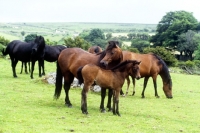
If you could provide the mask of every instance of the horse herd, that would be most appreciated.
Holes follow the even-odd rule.
[[[145,98],[144,93],[149,77],[152,77],[154,85],[155,95],[158,98],[156,78],[159,74],[162,78],[163,86],[163,90],[167,98],[172,98],[172,82],[170,74],[168,68],[165,63],[161,58],[154,54],[140,54],[127,51],[123,51],[118,45],[118,41],[109,41],[106,49],[104,50],[97,46],[92,47],[86,51],[80,48],[67,48],[61,45],[51,46],[45,44],[45,39],[41,36],[36,36],[35,40],[31,42],[27,43],[16,40],[13,41],[8,44],[6,49],[1,51],[4,56],[9,54],[11,60],[11,64],[13,73],[13,77],[17,77],[15,68],[19,60],[25,63],[31,62],[31,73],[30,77],[33,78],[33,74],[35,62],[38,61],[39,69],[39,76],[45,75],[44,68],[44,60],[51,62],[57,61],[56,77],[55,90],[54,96],[57,100],[60,96],[63,84],[63,79],[64,77],[65,103],[67,107],[73,107],[69,97],[69,93],[70,87],[75,77],[79,79],[79,84],[84,83],[81,95],[81,109],[83,114],[88,114],[87,107],[87,94],[91,86],[98,84],[101,88],[101,99],[100,108],[101,112],[105,112],[104,101],[106,94],[106,89],[109,89],[108,95],[107,109],[114,112],[112,113],[120,116],[119,109],[119,96],[123,94],[122,87],[126,79],[128,84],[126,94],[127,96],[130,83],[129,77],[131,77],[134,85],[132,95],[136,94],[135,93],[135,79],[144,78],[144,82],[142,94],[142,98]],[[113,95],[113,105],[111,108],[111,101]]]

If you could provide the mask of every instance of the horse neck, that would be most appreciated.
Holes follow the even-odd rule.
[[[167,83],[171,83],[171,77],[169,71],[167,67],[163,65],[163,67],[162,67],[160,72],[159,74],[161,77],[163,82],[163,86],[165,83],[169,84]]]
[[[122,66],[121,66],[118,68],[113,70],[114,74],[115,73],[124,79],[129,76],[129,70],[130,70],[132,66],[131,66],[129,62],[128,64],[126,64]]]

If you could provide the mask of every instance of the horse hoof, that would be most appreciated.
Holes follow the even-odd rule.
[[[126,95],[124,94],[120,95],[123,97],[126,97],[127,93]]]
[[[64,104],[69,108],[72,108],[72,104],[66,104],[68,103]]]
[[[104,109],[100,109],[101,113],[106,113],[106,110]]]
[[[121,117],[120,113],[117,113],[118,116]]]
[[[112,108],[108,108],[108,112],[112,111]]]
[[[88,112],[86,111],[82,111],[83,114],[88,115]]]
[[[133,92],[132,96],[134,96],[135,92]]]
[[[144,96],[140,97],[144,99],[146,97]]]
[[[156,98],[161,98],[158,96],[156,96]]]

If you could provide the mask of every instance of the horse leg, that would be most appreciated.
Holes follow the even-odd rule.
[[[113,91],[114,90],[110,89],[108,91],[108,100],[107,105],[108,111],[111,111],[112,110],[111,105],[111,101],[113,93]]]
[[[42,60],[38,60],[38,64],[39,72],[39,77],[42,77],[41,70],[42,64]]]
[[[17,77],[16,72],[16,68],[15,70],[16,66],[16,65],[18,62],[19,61],[13,58],[11,58],[12,63],[11,61],[12,66],[13,76],[14,77],[16,78]]]
[[[136,78],[132,77],[133,89],[132,97],[133,95],[134,97],[135,91],[135,79]]]
[[[30,73],[31,71],[30,66],[30,62],[28,62],[29,70]]]
[[[130,87],[130,81],[129,77],[125,78],[127,79],[127,86],[126,95],[128,95],[129,85]]]
[[[115,98],[116,110],[116,114],[119,116],[121,116],[119,112],[119,97],[120,91],[115,91]],[[121,89],[120,88],[120,90],[121,90]]]
[[[106,112],[104,105],[104,101],[106,94],[106,88],[101,88],[101,97],[100,110],[102,113]]]
[[[42,74],[43,75],[45,75],[44,64],[44,60],[41,61]]]
[[[27,62],[24,62],[25,69],[25,73],[28,74],[27,67]]]
[[[143,90],[141,96],[142,94],[142,98],[145,98],[144,93],[144,92],[146,88],[146,87],[149,77],[145,77],[144,79]]]
[[[156,81],[157,77],[155,76],[151,77],[153,78],[153,81],[155,93],[155,97],[158,98],[159,98],[157,91],[157,82]]]
[[[65,95],[66,93],[65,101],[65,105],[70,108],[72,107],[72,105],[69,99],[69,92],[71,84],[72,83],[74,78],[73,74],[69,73],[71,74],[67,74],[64,78],[65,78],[64,85]]]
[[[32,61],[31,66],[32,70],[31,68],[31,75],[30,76],[32,80],[33,78],[33,73],[34,69],[35,61]]]
[[[84,86],[82,90],[81,97],[82,95],[81,100],[81,109],[83,114],[88,114],[87,107],[87,97],[88,91],[90,87],[88,85],[84,84]]]
[[[116,109],[115,111],[116,106],[115,108],[116,103],[115,105],[116,101],[116,95],[114,89],[113,91],[113,114],[116,115]]]
[[[22,61],[21,70],[20,74],[22,74],[23,68],[23,63]]]

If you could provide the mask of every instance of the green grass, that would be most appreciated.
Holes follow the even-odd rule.
[[[130,133],[134,132],[143,133],[156,133],[160,132],[165,133],[189,132],[194,133],[200,131],[200,97],[199,83],[200,77],[193,75],[187,75],[171,73],[171,75],[173,82],[173,99],[166,99],[162,89],[162,83],[160,77],[158,79],[158,93],[161,97],[159,99],[155,98],[152,81],[150,78],[145,94],[146,98],[141,100],[141,95],[143,79],[136,82],[136,96],[130,96],[132,90],[130,88],[128,97],[120,97],[119,108],[122,117],[115,116],[110,112],[100,113],[99,109],[100,101],[100,93],[89,92],[88,97],[88,110],[89,114],[87,115],[82,114],[80,108],[81,92],[81,88],[71,88],[70,93],[69,91],[71,101],[74,107],[68,109],[64,104],[65,95],[63,89],[59,100],[54,100],[53,97],[55,87],[42,81],[44,77],[40,78],[38,76],[38,71],[37,64],[34,73],[34,79],[30,79],[30,74],[19,74],[20,70],[21,62],[18,63],[16,70],[17,70],[18,78],[13,78],[11,69],[10,60],[0,58],[0,117],[0,133],[19,133],[26,132],[30,133],[53,132],[51,133],[60,132],[58,133],[67,132],[83,132],[90,133],[88,132]],[[46,63],[46,73],[53,72],[56,70],[56,63]],[[125,91],[126,83],[123,88]]]

